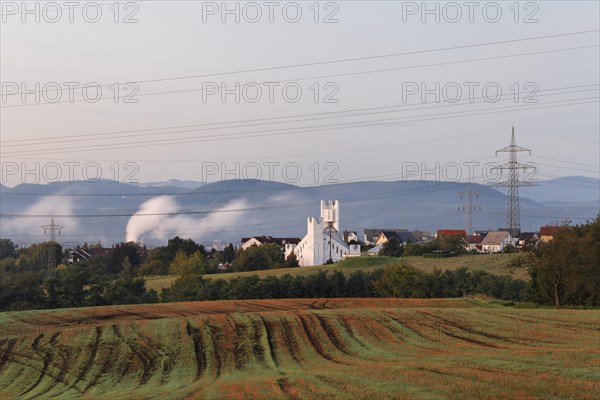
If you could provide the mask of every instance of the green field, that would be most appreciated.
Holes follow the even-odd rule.
[[[597,399],[600,392],[600,312],[596,310],[517,309],[479,301],[460,299],[299,299],[239,301],[198,302],[0,313],[0,398],[197,399]]]
[[[507,266],[513,256],[509,254],[479,254],[474,256],[470,255],[435,259],[416,256],[400,258],[386,257],[360,257],[352,258],[331,265],[295,268],[287,268],[245,272],[207,275],[204,277],[212,279],[230,279],[242,276],[250,276],[255,275],[260,277],[273,276],[280,276],[285,274],[302,275],[310,275],[323,270],[328,271],[340,271],[349,274],[357,270],[369,271],[377,268],[381,268],[390,263],[405,262],[425,272],[431,272],[436,268],[443,270],[454,270],[464,267],[470,270],[482,270],[493,274],[504,275],[508,274]],[[177,278],[173,276],[152,276],[145,278],[147,288],[159,291],[163,288],[169,287]],[[528,279],[526,272],[518,269],[512,277],[523,279]]]

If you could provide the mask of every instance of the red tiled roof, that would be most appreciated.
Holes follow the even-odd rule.
[[[540,228],[540,235],[549,236],[553,236],[558,230],[562,228],[563,227],[557,226],[544,226]]]
[[[473,244],[480,244],[483,240],[484,239],[482,236],[478,235],[470,235],[468,238],[468,243]]]
[[[466,236],[466,231],[464,230],[451,230],[448,229],[444,230],[438,230],[436,234],[438,236]]]

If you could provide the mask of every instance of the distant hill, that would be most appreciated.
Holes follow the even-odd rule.
[[[419,182],[359,182],[307,187],[299,187],[284,183],[261,181],[229,181],[205,184],[192,189],[173,186],[142,186],[105,181],[95,182],[64,182],[44,185],[24,184],[12,188],[0,187],[0,210],[3,215],[0,226],[0,235],[24,244],[45,240],[40,225],[47,224],[52,214],[57,224],[64,225],[60,240],[74,244],[100,241],[108,245],[127,239],[141,240],[148,245],[162,244],[175,234],[209,244],[216,240],[238,243],[242,236],[263,235],[302,237],[306,231],[306,216],[320,217],[320,199],[338,199],[341,203],[341,228],[361,232],[364,228],[389,227],[435,231],[439,229],[464,229],[465,215],[461,208],[465,201],[458,195],[468,187],[467,183]],[[551,191],[558,187],[554,179],[535,188],[539,196],[529,197],[523,188],[521,203],[521,225],[523,230],[537,230],[541,226],[570,218],[577,224],[598,215],[598,202],[551,201]],[[473,183],[472,189],[480,193],[475,202],[482,209],[473,215],[474,229],[495,229],[505,226],[506,192]],[[585,186],[577,197],[590,198],[592,191],[588,186],[599,185],[599,181],[586,179],[565,178],[564,195],[570,193],[574,183]],[[131,218],[138,211],[144,215]],[[26,218],[21,214],[34,215]]]
[[[600,201],[600,180],[598,179],[580,176],[572,176],[568,177],[563,177],[539,182],[539,186],[527,187],[520,188],[520,196],[533,199],[539,202],[555,202],[559,201],[574,202],[585,202]]]
[[[151,182],[139,183],[135,185],[142,187],[173,187],[189,189],[194,189],[202,186],[206,184],[205,182],[187,180],[172,179],[165,181]]]

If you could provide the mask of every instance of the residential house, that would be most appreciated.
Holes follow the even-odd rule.
[[[271,243],[276,244],[280,246],[284,252],[284,258],[286,258],[293,253],[295,247],[300,243],[301,239],[299,238],[278,238],[270,236],[255,236],[251,237],[246,237],[241,239],[241,248],[245,250],[252,246],[259,246]]]
[[[469,251],[474,251],[481,252],[482,250],[482,243],[484,239],[484,237],[479,235],[469,235],[467,238],[466,250]]]
[[[519,236],[517,240],[517,248],[521,249],[526,246],[530,244],[534,243],[539,240],[539,235],[535,232],[522,232]]]
[[[427,242],[432,240],[432,237],[431,232],[427,231],[415,230],[410,232],[413,234],[411,235],[415,238],[416,242],[416,243],[420,243]]]
[[[391,238],[395,238],[399,240],[401,244],[410,243],[416,243],[417,241],[410,231],[399,231],[401,232],[393,231],[382,231],[378,236],[375,241],[375,245],[382,245],[388,242]]]
[[[357,243],[359,242],[359,237],[356,231],[352,231],[344,230],[343,234],[343,238],[346,243],[354,242]]]
[[[557,232],[559,230],[563,227],[560,226],[544,226],[540,228],[539,237],[541,242],[547,242],[553,239]]]
[[[381,245],[377,245],[367,251],[367,255],[370,256],[378,256],[383,246]]]
[[[493,253],[502,252],[506,246],[511,245],[513,240],[511,236],[508,232],[504,231],[490,231],[485,237],[481,243],[482,252],[487,253]]]
[[[364,228],[364,243],[368,245],[373,245],[376,243],[377,239],[382,232],[395,232],[399,233],[404,232],[409,232],[408,229],[402,229],[382,228]]]

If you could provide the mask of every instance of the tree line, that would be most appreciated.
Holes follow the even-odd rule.
[[[208,250],[190,239],[172,238],[165,246],[149,249],[134,243],[122,243],[101,252],[93,251],[94,245],[85,246],[86,252],[97,255],[68,265],[63,264],[63,249],[54,241],[18,248],[8,239],[0,239],[0,311],[119,304],[151,303],[161,301],[309,297],[465,297],[477,294],[512,301],[528,301],[543,305],[600,307],[600,216],[592,222],[576,226],[563,226],[551,241],[533,243],[514,257],[509,270],[524,268],[531,278],[528,282],[478,271],[459,270],[424,273],[408,265],[400,263],[369,272],[359,271],[346,275],[338,271],[304,276],[289,274],[261,279],[255,276],[226,280],[210,275],[221,271],[219,265],[227,265],[236,272],[297,266],[297,260],[283,258],[283,250],[274,244],[235,250],[231,245],[220,251]],[[384,249],[393,257],[415,252],[429,251],[432,246],[443,247],[449,251],[459,244],[442,238],[438,243],[400,246],[392,241]],[[179,277],[172,286],[160,293],[145,288],[143,276],[172,274]],[[58,265],[52,277],[46,274],[48,263]]]
[[[360,298],[383,297],[446,298],[465,297],[477,294],[504,300],[521,301],[523,291],[526,285],[524,281],[507,276],[500,276],[481,271],[469,271],[465,267],[454,271],[446,270],[436,270],[432,273],[425,273],[405,264],[397,263],[372,271],[356,271],[348,275],[340,271],[323,271],[307,276],[287,274],[260,278],[256,275],[240,277],[227,280],[197,275],[189,275],[180,277],[168,288],[162,290],[161,297],[163,301],[235,300],[244,299],[318,298],[332,298],[345,297]]]

